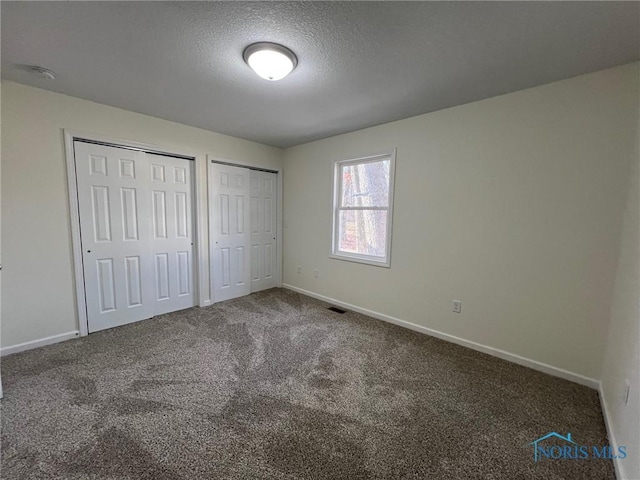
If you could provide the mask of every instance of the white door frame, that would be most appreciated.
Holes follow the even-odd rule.
[[[194,239],[195,243],[194,256],[194,267],[196,271],[196,283],[194,292],[197,305],[202,307],[210,304],[212,300],[206,298],[208,275],[208,267],[202,265],[202,259],[208,258],[208,244],[207,211],[208,205],[203,203],[208,200],[206,195],[202,195],[202,179],[206,179],[207,160],[205,155],[197,154],[192,152],[178,151],[170,148],[96,134],[64,129],[64,136],[71,232],[77,314],[80,336],[88,336],[88,323],[84,282],[84,274],[81,244],[79,203],[78,199],[74,144],[74,140],[82,140],[107,144],[111,146],[139,150],[156,154],[182,157],[194,160],[194,188],[195,194],[194,203]]]
[[[210,174],[209,165],[212,161],[232,166],[257,170],[272,172],[277,174],[277,209],[276,207],[277,219],[276,228],[277,228],[276,251],[277,258],[276,285],[280,289],[282,286],[282,258],[283,218],[283,170],[281,167],[276,169],[237,160],[214,155],[207,155],[205,164],[207,179],[207,206],[211,212],[211,205],[212,199],[209,194],[209,188],[213,180]],[[207,270],[210,292],[209,290],[210,303],[215,303],[212,273],[213,265],[209,265]]]

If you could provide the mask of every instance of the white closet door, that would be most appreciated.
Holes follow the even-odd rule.
[[[88,324],[89,333],[153,317],[151,265],[152,259],[149,250],[151,227],[149,184],[149,172],[144,154],[135,151],[74,141],[79,205]]]
[[[156,315],[188,308],[194,305],[194,278],[192,203],[192,190],[193,162],[189,160],[159,155],[147,154],[150,182],[150,190],[152,229],[150,248],[153,264],[153,286],[152,290],[153,312]]]
[[[251,198],[250,202],[251,218],[251,293],[277,286],[277,262],[276,235],[277,231],[276,200],[277,174],[268,172],[251,171],[250,175],[251,185]]]
[[[116,147],[99,145],[74,141],[88,326],[89,333],[141,320],[160,314],[194,306],[194,277],[192,201],[193,161],[149,154]]]
[[[211,163],[209,175],[209,195],[211,208],[210,231],[211,253],[211,275],[213,287],[213,300],[217,302],[250,294],[249,269],[249,252],[250,248],[249,225],[249,169]]]

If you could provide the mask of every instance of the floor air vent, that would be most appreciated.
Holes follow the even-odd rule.
[[[334,306],[330,306],[332,307],[328,307],[328,310],[330,310],[337,313],[342,314],[346,313],[346,310],[344,310]]]

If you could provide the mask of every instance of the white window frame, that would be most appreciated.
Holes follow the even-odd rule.
[[[334,162],[333,201],[332,244],[330,258],[383,267],[390,268],[391,262],[391,246],[392,234],[395,169],[396,149],[366,156],[344,160]],[[370,255],[351,253],[338,250],[339,242],[338,236],[339,234],[339,212],[342,210],[387,210],[386,248],[385,257],[382,258]],[[341,207],[340,203],[342,196],[342,181],[340,173],[343,166],[381,161],[384,159],[390,159],[388,207]]]

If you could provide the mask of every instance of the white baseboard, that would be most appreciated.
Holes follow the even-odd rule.
[[[600,381],[598,384],[598,390],[600,401],[605,424],[606,430],[610,445],[614,451],[617,451],[618,446],[609,418],[607,402],[604,393],[602,389],[602,384]],[[621,459],[615,458],[614,457],[613,461],[616,478],[622,480],[623,478],[622,467],[620,463]]]
[[[80,333],[78,330],[48,337],[23,343],[1,348],[0,351],[0,356],[4,356],[28,350],[53,344],[79,337]]]
[[[600,381],[585,376],[511,353],[461,338],[374,311],[359,307],[348,303],[287,284],[282,284],[284,288],[321,300],[349,310],[353,311],[387,322],[394,324],[456,344],[523,366],[557,377],[577,383],[593,389],[598,389]]]

